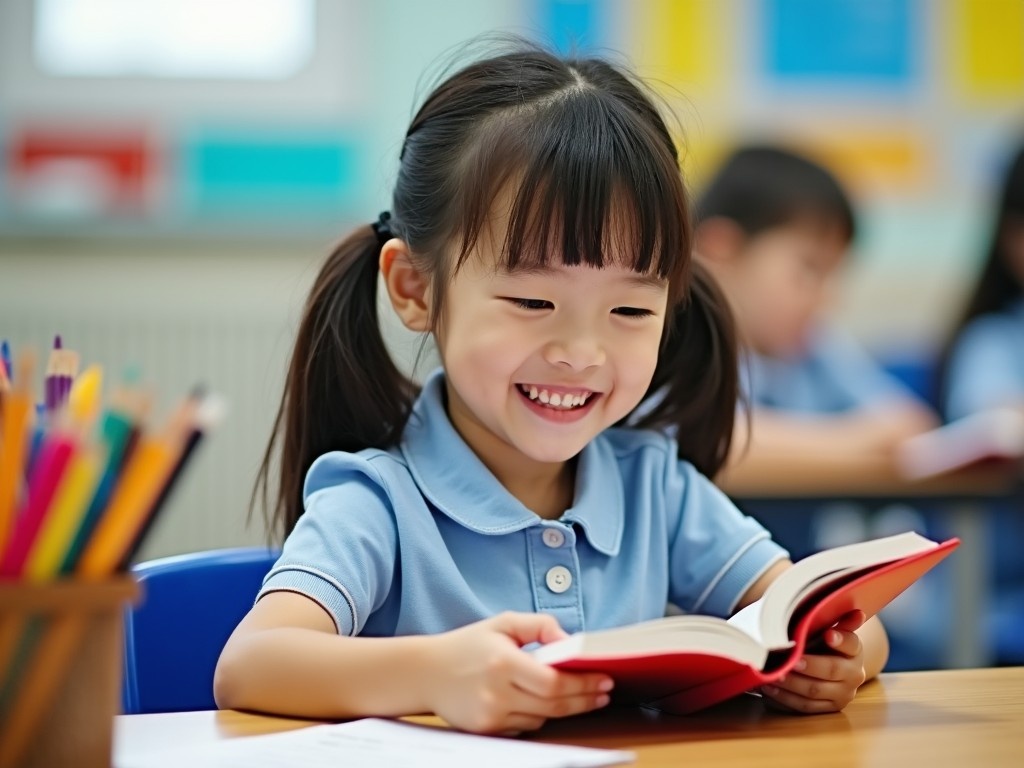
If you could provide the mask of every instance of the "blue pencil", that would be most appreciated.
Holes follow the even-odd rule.
[[[3,340],[0,344],[0,362],[4,367],[4,371],[9,381],[13,382],[13,372],[10,348],[9,342],[7,340]]]

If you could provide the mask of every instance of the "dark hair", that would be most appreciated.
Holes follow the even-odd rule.
[[[1016,218],[1024,222],[1024,143],[1011,158],[1003,177],[1002,186],[998,193],[996,212],[980,276],[964,310],[953,327],[939,358],[938,373],[939,402],[943,403],[945,399],[946,376],[950,355],[960,333],[971,321],[982,315],[1002,311],[1024,294],[1024,287],[1010,266],[1008,257],[1003,246],[1005,230],[1011,219]]]
[[[840,224],[847,242],[855,239],[856,223],[852,203],[838,180],[826,168],[811,160],[783,148],[764,146],[749,146],[735,151],[722,165],[703,191],[696,205],[698,222],[719,216],[733,221],[748,235],[754,235],[764,230],[795,223],[806,218],[816,218]]]
[[[670,308],[686,303],[682,321],[667,320],[662,351],[651,386],[669,384],[669,396],[644,425],[674,425],[680,437],[680,452],[706,474],[714,474],[725,457],[732,431],[738,375],[725,302],[698,277],[691,288],[691,229],[688,200],[673,140],[655,105],[639,84],[611,64],[594,58],[565,59],[529,46],[517,50],[474,63],[450,76],[429,95],[406,133],[391,209],[390,230],[408,244],[415,267],[431,278],[433,322],[436,326],[448,281],[470,254],[499,194],[511,194],[510,218],[501,257],[507,269],[539,265],[552,258],[565,265],[604,266],[609,253],[628,254],[630,269],[668,279]],[[252,501],[261,496],[272,527],[287,535],[303,511],[302,483],[312,461],[325,452],[397,445],[418,390],[397,368],[385,348],[376,309],[379,242],[372,227],[363,226],[348,236],[328,257],[306,303],[274,427],[258,476]],[[272,510],[266,506],[271,459],[280,444],[279,484]],[[704,345],[682,348],[704,337]]]

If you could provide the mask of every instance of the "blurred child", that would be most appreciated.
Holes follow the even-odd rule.
[[[846,193],[828,171],[809,160],[777,147],[749,147],[732,154],[707,186],[697,205],[696,253],[718,280],[732,306],[747,354],[743,382],[751,407],[751,434],[746,434],[747,420],[738,418],[731,460],[718,481],[733,492],[786,478],[800,479],[811,473],[858,479],[871,470],[887,474],[893,471],[892,450],[903,439],[938,425],[928,406],[886,373],[847,337],[829,327],[824,316],[855,233],[855,215]]]
[[[1009,407],[1024,409],[1024,147],[1023,143],[1013,156],[1003,179],[994,223],[980,276],[963,315],[954,328],[944,361],[942,386],[945,414],[948,419],[960,418],[988,408]],[[1024,537],[1024,516],[1019,508],[1002,505],[990,509],[995,595],[987,631],[992,641],[995,660],[1000,663],[1024,664],[1024,560],[1019,556]]]
[[[727,160],[705,188],[697,204],[696,254],[717,278],[732,307],[746,352],[741,380],[750,407],[749,418],[737,418],[730,461],[715,480],[728,492],[741,495],[748,489],[797,488],[806,480],[829,487],[854,489],[866,478],[896,478],[895,448],[907,437],[938,426],[937,416],[907,388],[886,373],[848,337],[828,325],[826,314],[857,229],[851,200],[834,176],[815,162],[781,148],[764,146],[739,149]],[[870,516],[860,504],[837,502],[806,510],[794,509],[794,503],[763,503],[746,506],[797,557],[825,548],[909,529],[926,530],[922,514],[906,505],[889,506]],[[916,584],[883,614],[893,639],[892,669],[939,664],[942,632],[925,608],[931,602],[926,593],[942,587],[933,577]]]
[[[953,331],[943,388],[945,414],[948,419],[959,418],[984,409],[1008,405],[1024,410],[1024,145],[1021,145],[1008,168],[1003,183],[994,224],[981,273],[965,311]]]

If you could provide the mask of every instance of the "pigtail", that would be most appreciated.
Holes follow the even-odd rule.
[[[306,472],[317,457],[332,450],[355,452],[370,447],[385,448],[398,443],[418,388],[398,370],[384,343],[377,311],[378,239],[371,226],[359,228],[334,249],[319,272],[303,312],[271,436],[259,468],[250,512],[259,498],[269,530],[287,537],[303,511],[302,489]],[[268,505],[271,465],[279,447],[279,483],[273,505]]]
[[[739,396],[738,343],[734,320],[725,297],[706,268],[695,260],[691,263],[692,277],[688,299],[677,306],[666,325],[666,336],[648,393],[651,402],[656,403],[632,424],[638,428],[671,429],[676,433],[680,458],[689,461],[706,476],[713,477],[723,466],[729,454]]]

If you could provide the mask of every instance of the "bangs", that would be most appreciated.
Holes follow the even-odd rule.
[[[474,131],[473,146],[465,153],[460,205],[451,207],[460,218],[451,230],[462,234],[454,269],[460,268],[489,224],[500,236],[498,266],[510,272],[550,265],[622,266],[641,274],[655,275],[667,281],[672,304],[686,296],[689,276],[690,238],[687,197],[675,152],[667,135],[658,132],[640,115],[596,88],[581,84],[555,94],[540,103],[491,116]]]

